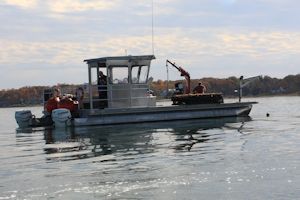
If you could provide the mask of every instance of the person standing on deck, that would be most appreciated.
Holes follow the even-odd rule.
[[[104,75],[102,71],[99,71],[98,84],[99,85],[107,85],[107,76]]]
[[[102,73],[104,72],[100,71],[99,72],[98,82],[97,80],[98,87],[99,99],[103,99],[100,103],[101,107],[107,107],[107,76]]]

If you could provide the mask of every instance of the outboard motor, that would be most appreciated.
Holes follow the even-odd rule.
[[[71,120],[72,118],[70,110],[62,108],[58,109],[56,109],[52,111],[52,119],[54,123],[55,127],[64,127],[71,126]]]
[[[15,118],[17,122],[17,123],[21,129],[22,128],[29,127],[31,124],[31,120],[33,116],[30,110],[22,110],[20,111],[16,111],[15,114]]]

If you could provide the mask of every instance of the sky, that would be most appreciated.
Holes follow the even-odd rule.
[[[79,0],[0,0],[0,89],[19,88],[24,86],[53,85],[60,83],[67,83],[80,84],[88,81],[87,66],[82,60],[86,59],[111,56],[136,55],[147,55],[152,54],[152,2],[153,4],[154,52],[156,59],[152,62],[150,74],[155,79],[167,79],[165,61],[169,59],[190,72],[192,79],[207,77],[223,78],[243,75],[247,77],[261,75],[282,78],[288,74],[300,74],[300,1],[296,0],[152,0]],[[170,68],[170,79],[176,80],[182,78],[174,68]]]

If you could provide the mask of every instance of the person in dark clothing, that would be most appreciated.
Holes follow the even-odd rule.
[[[98,87],[99,99],[103,99],[104,100],[100,101],[100,107],[107,107],[107,76],[104,75],[102,71],[99,71],[98,82],[97,80]]]
[[[202,94],[204,94],[206,91],[206,87],[200,82],[199,81],[198,86],[195,87],[193,91],[193,93]]]
[[[107,85],[107,76],[104,75],[102,71],[99,71],[98,84],[99,85]]]

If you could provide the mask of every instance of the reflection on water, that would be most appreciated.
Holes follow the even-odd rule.
[[[261,102],[254,106],[250,118],[229,118],[202,120],[195,120],[110,126],[94,127],[84,127],[69,129],[59,129],[39,128],[18,130],[15,134],[14,109],[0,109],[0,161],[0,199],[152,199],[250,199],[298,199],[300,179],[299,163],[300,123],[299,119],[300,107],[300,97],[287,98],[261,98],[251,100]],[[266,117],[266,113],[270,113],[270,117]]]
[[[126,151],[132,149],[138,151],[141,153],[145,153],[151,148],[149,143],[151,139],[151,133],[147,131],[139,130],[133,130],[127,129],[123,131],[124,127],[120,127],[120,131],[118,128],[108,127],[103,128],[99,127],[88,128],[89,127],[77,128],[58,130],[60,129],[46,130],[45,135],[46,145],[44,149],[47,154],[57,153],[53,156],[49,157],[49,160],[54,160],[59,158],[59,160],[82,159],[104,155],[112,154],[116,152],[122,151]],[[73,154],[70,152],[74,152]]]
[[[195,144],[201,143],[217,141],[221,138],[216,135],[224,134],[222,133],[214,133],[208,132],[205,130],[215,129],[225,127],[230,129],[234,129],[241,133],[242,129],[242,128],[245,122],[249,121],[252,119],[249,117],[235,117],[233,118],[208,119],[193,121],[192,122],[187,124],[189,126],[180,126],[180,128],[173,128],[172,133],[177,136],[176,137],[175,141],[176,141],[181,144],[179,144],[174,147],[175,150],[180,150],[178,151],[185,150],[190,151]],[[229,125],[233,123],[238,123],[237,127]]]
[[[30,170],[30,175],[44,181],[53,178],[51,187],[39,188],[39,184],[33,184],[29,188],[25,187],[19,195],[31,199],[38,199],[42,196],[34,197],[42,191],[49,198],[57,198],[63,194],[65,198],[74,199],[83,199],[85,194],[96,193],[100,197],[132,198],[130,191],[139,190],[145,195],[139,196],[137,192],[133,195],[139,199],[143,198],[151,189],[155,191],[160,187],[170,187],[176,189],[177,185],[184,185],[192,181],[206,182],[208,172],[200,172],[196,174],[198,167],[194,168],[191,166],[199,166],[206,158],[208,165],[222,159],[228,151],[224,145],[226,138],[226,131],[237,134],[241,134],[243,130],[243,124],[252,121],[249,117],[178,121],[168,122],[105,126],[82,127],[59,129],[52,129],[46,128],[18,130],[16,136],[16,145],[22,148],[19,157],[25,158],[24,151],[29,152],[26,156],[31,159],[21,164]],[[64,179],[60,185],[55,184],[58,178]],[[160,199],[160,194],[157,198],[153,198],[150,191],[148,199]],[[192,180],[187,180],[186,176],[195,176]],[[75,197],[73,193],[79,193],[83,196]],[[20,161],[10,164],[20,165]],[[173,199],[173,195],[164,199]]]
[[[143,154],[152,153],[161,147],[159,134],[163,135],[167,133],[173,141],[168,140],[166,143],[173,143],[168,147],[176,152],[183,151],[191,151],[196,144],[208,142],[215,142],[222,139],[222,132],[214,133],[207,131],[224,127],[241,132],[244,123],[252,119],[249,117],[233,117],[231,118],[208,119],[196,120],[191,120],[167,122],[134,124],[125,125],[101,126],[66,128],[58,129],[46,128],[18,130],[17,137],[22,137],[26,133],[32,133],[43,130],[45,143],[44,151],[48,156],[46,157],[48,161],[63,161],[83,159],[118,153]],[[101,160],[102,163],[110,160]]]

